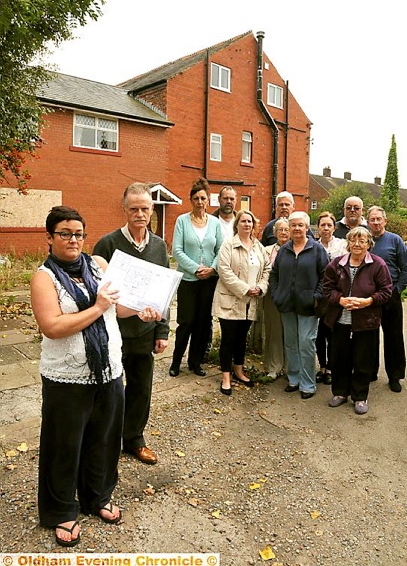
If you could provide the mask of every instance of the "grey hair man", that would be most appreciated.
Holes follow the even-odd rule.
[[[157,455],[145,445],[144,430],[148,420],[150,410],[154,364],[153,353],[162,353],[168,345],[169,323],[165,320],[148,323],[142,322],[136,315],[119,321],[119,325],[123,340],[122,355],[126,380],[125,397],[125,409],[123,435],[123,450],[135,456],[142,462],[148,464],[156,464]],[[116,248],[135,257],[165,267],[169,267],[169,259],[166,245],[163,240],[148,229],[154,206],[149,189],[150,185],[145,183],[132,183],[125,191],[123,197],[123,210],[127,221],[124,226],[102,237],[95,245],[93,253],[102,257],[109,262]]]
[[[276,218],[268,222],[265,227],[262,234],[261,243],[265,246],[271,245],[277,242],[277,239],[274,233],[274,223],[280,218],[288,218],[293,212],[295,208],[294,196],[288,191],[282,191],[276,195]],[[315,238],[310,228],[308,226],[307,235],[308,237]]]
[[[367,223],[363,216],[364,207],[362,198],[355,196],[350,196],[345,200],[343,208],[344,215],[342,219],[337,222],[334,236],[340,238],[345,239],[347,234],[351,229],[361,225],[367,228]]]
[[[367,223],[373,237],[374,244],[370,251],[384,260],[389,269],[393,285],[392,295],[389,301],[382,306],[382,313],[381,324],[383,335],[384,364],[391,391],[396,392],[401,392],[401,386],[399,380],[405,378],[406,361],[403,332],[403,312],[401,294],[407,286],[407,250],[402,238],[398,235],[386,230],[387,218],[385,210],[379,206],[371,206],[367,212]],[[379,367],[379,346],[376,352],[375,367],[371,380],[376,380]],[[379,330],[377,330],[378,335],[379,339]]]

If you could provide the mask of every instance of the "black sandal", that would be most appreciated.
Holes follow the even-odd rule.
[[[109,519],[105,517],[103,517],[100,513],[101,510],[105,510],[112,514],[113,514],[113,504],[110,502],[107,504],[99,510],[98,515],[101,519],[103,521],[106,523],[111,524],[115,524],[119,522],[121,520],[122,516],[121,510],[119,508],[119,516],[113,519]]]
[[[55,536],[57,544],[63,547],[72,547],[77,545],[80,541],[80,531],[75,539],[71,539],[70,541],[67,541],[58,537],[55,532]],[[66,527],[62,525],[57,525],[56,529],[60,529],[65,531],[71,534],[72,536],[74,528],[79,525],[79,524],[78,520],[76,520],[71,528]]]

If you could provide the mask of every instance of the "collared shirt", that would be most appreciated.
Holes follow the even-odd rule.
[[[142,242],[139,244],[135,241],[130,232],[128,226],[128,222],[126,225],[121,228],[121,230],[125,238],[136,248],[138,252],[142,252],[145,249],[149,242],[149,232],[147,228],[145,231],[145,236]]]

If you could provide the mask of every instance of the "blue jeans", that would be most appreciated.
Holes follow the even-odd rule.
[[[312,393],[316,392],[315,358],[316,354],[315,343],[318,325],[318,318],[315,316],[305,316],[297,314],[294,312],[281,313],[281,315],[284,331],[284,345],[287,363],[287,374],[290,385],[298,385],[301,392]]]

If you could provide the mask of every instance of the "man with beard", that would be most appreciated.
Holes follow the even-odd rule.
[[[234,188],[230,186],[223,186],[219,193],[219,208],[212,214],[220,220],[223,235],[225,239],[233,236],[233,224],[235,216],[235,208],[237,200],[237,194]]]
[[[352,229],[358,226],[363,226],[367,228],[367,224],[363,216],[363,203],[362,199],[356,196],[350,196],[345,200],[343,209],[344,217],[336,223],[336,228],[333,236],[340,238],[345,239],[348,232]]]

